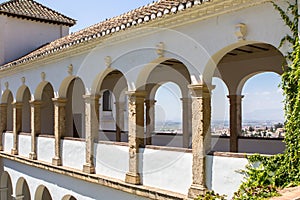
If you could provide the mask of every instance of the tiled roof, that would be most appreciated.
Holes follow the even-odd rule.
[[[121,15],[107,20],[94,25],[59,39],[54,41],[49,44],[42,47],[17,60],[6,64],[0,68],[0,70],[18,65],[51,54],[79,44],[88,41],[108,35],[114,34],[116,32],[123,31],[133,26],[146,23],[157,19],[163,16],[178,13],[203,3],[213,1],[211,0],[161,0],[136,9]]]
[[[57,24],[63,24],[68,26],[72,26],[76,24],[75,20],[61,14],[39,3],[32,0],[11,0],[0,4],[0,14],[3,15],[11,16],[28,19],[38,21]]]

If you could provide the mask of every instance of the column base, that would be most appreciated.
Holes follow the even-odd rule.
[[[16,149],[12,149],[11,152],[12,155],[18,155],[18,150]]]
[[[188,198],[190,199],[194,199],[198,197],[196,196],[203,195],[206,193],[207,189],[208,188],[204,188],[206,187],[200,185],[192,184],[190,188],[189,187]]]
[[[29,155],[29,159],[33,160],[37,160],[37,156],[35,152],[31,152]]]
[[[128,172],[126,175],[125,182],[131,184],[135,185],[139,185],[141,184],[141,180],[140,175],[139,173],[134,173]]]
[[[0,151],[3,151],[4,149],[2,145],[0,147]]]
[[[92,165],[87,163],[88,164],[83,165],[83,172],[89,174],[95,174],[95,166]]]
[[[61,166],[62,164],[61,158],[56,157],[52,159],[52,164],[56,166]]]

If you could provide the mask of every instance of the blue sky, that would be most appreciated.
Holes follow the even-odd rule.
[[[73,0],[36,0],[39,2],[51,8],[77,20],[77,24],[71,28],[71,32],[74,32],[109,18],[116,16],[152,2],[152,0],[116,0],[112,1],[94,0],[75,1]],[[280,80],[279,75],[272,73],[267,73],[255,76],[247,81],[244,87],[243,93],[245,97],[243,100],[243,119],[260,119],[269,118],[283,120],[283,103],[282,105],[283,98],[280,90],[278,87]],[[181,105],[179,88],[173,84],[167,84],[158,90],[156,97],[157,99],[157,118],[161,120],[168,120],[179,121],[181,118]],[[228,92],[221,80],[216,79],[212,82],[217,86],[213,94],[213,110],[212,115],[213,119],[223,120],[228,120],[228,100],[227,98]],[[0,0],[1,3],[6,1]]]
[[[266,73],[259,74],[249,79],[245,84],[242,93],[244,96],[242,103],[243,110],[242,115],[244,120],[274,120],[284,122],[283,105],[283,98],[282,91],[279,86],[280,82],[280,76],[277,74],[268,72]],[[155,117],[161,121],[165,120],[180,121],[181,119],[181,111],[180,90],[174,83],[165,83],[158,91],[156,95],[157,105],[156,111],[158,115]],[[227,97],[228,91],[224,83],[220,79],[214,78],[213,83],[217,87],[213,90],[212,103],[212,120],[229,120],[229,100]]]
[[[97,23],[106,19],[106,18],[110,18],[121,14],[152,2],[152,0],[115,0],[111,1],[103,0],[84,0],[80,1],[74,0],[35,0],[42,4],[49,7],[70,17],[77,20],[77,25],[70,29],[73,32],[77,31],[86,27]],[[1,3],[6,1],[0,0]]]

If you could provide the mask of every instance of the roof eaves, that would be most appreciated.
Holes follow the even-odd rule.
[[[2,11],[0,11],[0,15],[5,15],[9,17],[14,17],[22,19],[26,19],[34,21],[48,23],[52,24],[65,25],[70,27],[75,25],[76,24],[76,20],[74,20],[74,23],[60,21],[56,20],[52,20],[40,18],[38,18],[31,16],[22,15],[8,12]]]
[[[41,51],[44,48],[39,49],[35,52],[32,53],[32,54],[6,64],[2,66],[0,66],[0,70],[15,66],[19,64],[22,64],[27,62],[59,51],[91,40],[97,38],[103,37],[123,30],[123,31],[129,28],[137,25],[146,23],[162,17],[166,15],[173,14],[193,7],[206,2],[210,2],[213,0],[192,0],[188,1],[183,1],[179,3],[176,7],[168,9],[168,8],[163,9],[163,12],[157,9],[156,13],[152,13],[150,16],[148,15],[142,18],[138,18],[132,19],[134,16],[127,19],[127,23],[120,23],[112,27],[101,30],[101,26],[106,26],[106,23],[109,23],[114,20],[120,18],[125,17],[129,14],[135,14],[140,8],[130,11],[124,14],[107,20],[91,26],[87,28],[77,32],[54,41],[48,45],[44,47],[46,49]],[[157,4],[162,1],[158,1],[158,2],[150,4],[152,6],[158,5]],[[83,34],[86,30],[86,32],[92,32],[85,35]],[[55,43],[61,43],[60,45],[55,45]],[[93,32],[93,28],[97,30]],[[82,37],[80,36],[81,34],[85,36]],[[100,27],[100,30],[96,29]],[[67,40],[72,40],[68,42]],[[65,39],[67,42],[64,42]]]

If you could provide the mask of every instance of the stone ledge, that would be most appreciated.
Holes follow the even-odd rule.
[[[224,157],[239,158],[245,158],[250,154],[243,153],[239,153],[223,152],[211,152],[207,155],[213,156]]]
[[[151,145],[147,145],[146,144],[145,149],[161,150],[165,151],[178,152],[188,153],[192,153],[192,149],[183,148],[177,147],[171,147],[159,146]]]
[[[209,152],[207,155],[213,156],[224,157],[240,158],[247,158],[247,156],[255,155],[255,153],[241,153],[225,152],[217,152],[211,151],[213,152]],[[269,157],[273,155],[271,155],[265,154],[261,154],[259,155]]]
[[[31,160],[27,158],[20,156],[15,156],[4,152],[0,152],[0,157],[6,159],[21,163],[29,166],[34,167],[56,173],[68,176],[92,183],[97,184],[115,189],[132,194],[144,197],[151,199],[164,200],[186,200],[187,198],[185,195],[173,192],[145,186],[141,185],[134,185],[128,184],[123,181],[103,176],[96,174],[88,174],[81,171],[66,167],[62,166],[54,166],[49,163],[44,162],[35,160]]]

